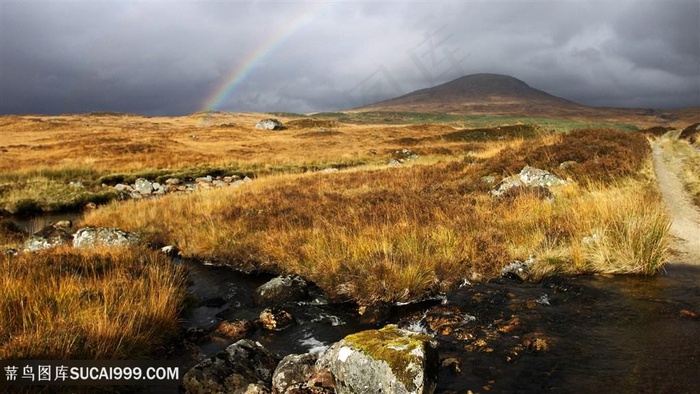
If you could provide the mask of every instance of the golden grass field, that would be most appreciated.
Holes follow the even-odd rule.
[[[562,121],[540,124],[495,117],[431,123],[411,123],[410,117],[397,124],[340,121],[327,117],[313,119],[290,114],[274,116],[291,127],[282,131],[257,131],[252,126],[266,114],[209,113],[176,118],[151,118],[113,114],[0,117],[0,204],[6,215],[27,206],[40,211],[79,207],[92,200],[100,204],[79,225],[109,226],[139,233],[151,247],[173,244],[187,256],[247,270],[298,274],[315,283],[332,298],[365,304],[417,300],[455,287],[464,280],[484,280],[498,275],[503,266],[515,260],[534,259],[533,277],[557,273],[654,274],[666,261],[669,222],[656,189],[648,140],[652,134],[606,127],[567,132],[586,123]],[[0,357],[134,357],[176,330],[185,287],[181,272],[158,256],[143,250],[77,252],[64,249],[0,258],[5,297],[0,302]],[[250,175],[255,181],[239,187],[170,195],[157,199],[116,201],[110,187],[118,180],[171,175],[200,176],[209,172]],[[552,188],[553,200],[527,190],[499,199],[489,196],[486,175],[498,180],[518,172],[526,164],[546,169],[570,181],[567,185]],[[2,226],[0,240],[5,247],[17,247],[23,238]],[[402,148],[419,155],[397,167],[386,164],[391,158],[402,158]],[[80,180],[86,187],[77,193],[66,184]],[[558,164],[573,159],[579,164],[564,170]],[[325,173],[317,170],[340,167],[339,172]],[[127,285],[139,291],[120,292]]]

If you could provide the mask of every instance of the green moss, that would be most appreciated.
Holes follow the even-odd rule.
[[[412,378],[410,365],[422,365],[424,358],[428,357],[424,344],[431,341],[431,337],[421,334],[406,335],[406,331],[398,329],[396,325],[388,325],[379,330],[368,330],[346,336],[344,341],[353,347],[376,360],[385,361],[398,380],[410,391],[416,388]]]
[[[35,177],[22,182],[3,185],[3,191],[0,195],[0,209],[4,209],[13,214],[20,215],[29,215],[44,212],[56,212],[82,209],[88,203],[93,202],[97,204],[102,204],[117,198],[117,194],[114,190],[107,188],[97,188],[93,191],[85,188],[71,186],[61,182],[41,177]]]

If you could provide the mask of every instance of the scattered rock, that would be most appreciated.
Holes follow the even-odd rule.
[[[114,190],[121,193],[129,193],[133,192],[133,188],[131,186],[124,184],[118,183],[120,184],[118,184],[114,186]]]
[[[256,392],[268,392],[271,388],[272,374],[278,364],[278,360],[258,342],[247,339],[243,339],[231,345],[224,350],[201,362],[186,373],[183,378],[183,383],[187,392],[191,394],[218,393],[244,393],[248,390],[259,390]]]
[[[350,335],[332,346],[317,362],[317,368],[323,368],[326,364],[334,377],[336,392],[340,394],[349,393],[381,392],[388,393],[434,393],[437,384],[438,356],[434,343],[429,336],[400,329],[390,324],[380,330],[370,330]]]
[[[509,264],[502,268],[501,272],[501,276],[504,277],[517,280],[522,282],[528,280],[530,276],[530,267],[534,262],[534,256],[532,256],[524,261],[517,260]]]
[[[84,227],[77,231],[73,236],[73,246],[76,248],[86,248],[102,246],[126,246],[139,244],[138,243],[140,239],[137,234],[128,232],[115,228],[91,227]]]
[[[265,130],[280,130],[284,129],[284,128],[283,124],[276,119],[268,118],[269,119],[264,119],[258,122],[255,126],[256,129]]]
[[[462,372],[461,369],[462,364],[460,360],[454,357],[450,357],[442,360],[440,364],[442,368],[447,368],[453,372],[458,374]]]
[[[19,253],[16,249],[12,248],[5,248],[4,251],[5,254],[9,256],[17,256]]]
[[[281,305],[288,302],[295,302],[307,299],[309,295],[308,290],[308,284],[300,277],[296,275],[291,275],[287,276],[282,276],[274,278],[256,289],[254,296],[255,304],[267,306],[273,305]]]
[[[691,310],[684,309],[679,312],[680,317],[691,318],[695,319],[699,319],[700,318],[700,314],[696,312]]]
[[[185,332],[183,337],[185,341],[195,343],[200,343],[208,339],[209,335],[206,329],[199,327],[194,328],[188,328]]]
[[[177,247],[172,245],[167,245],[169,246],[165,246],[160,249],[162,253],[170,257],[176,257],[180,255],[180,251]]]
[[[272,391],[279,394],[284,394],[303,389],[307,387],[307,383],[316,371],[315,365],[318,358],[318,355],[306,353],[308,354],[291,354],[283,358],[275,370],[272,379]]]
[[[169,193],[180,192],[190,192],[200,190],[206,190],[212,187],[219,187],[236,186],[241,183],[253,181],[247,177],[241,182],[240,177],[236,175],[228,176],[217,176],[207,175],[201,177],[195,178],[194,181],[185,182],[179,178],[168,178],[163,183],[150,181],[144,178],[140,178],[136,180],[135,184],[131,185],[119,183],[112,188],[119,193],[121,199],[138,199],[158,197]]]
[[[496,177],[494,176],[485,176],[481,178],[482,181],[487,184],[492,184],[496,181]]]
[[[549,342],[539,333],[531,333],[524,335],[522,343],[526,348],[536,353],[541,353],[546,352],[549,348]]]
[[[408,149],[403,148],[405,149],[398,150],[394,152],[393,157],[396,160],[400,163],[402,163],[406,161],[415,160],[420,156],[416,153]]]
[[[577,164],[578,166],[578,162],[571,160],[569,161],[565,161],[561,163],[560,163],[559,167],[562,169],[567,169],[575,167]]]
[[[135,182],[134,187],[133,189],[137,192],[142,195],[148,195],[152,194],[153,190],[153,186],[152,182],[151,182],[146,179],[142,178],[138,178]]]
[[[566,184],[566,182],[547,171],[528,166],[525,166],[518,175],[508,177],[501,181],[495,189],[491,190],[490,194],[495,197],[500,197],[510,189],[516,187],[535,187],[546,188]]]
[[[41,230],[31,235],[24,243],[22,250],[25,252],[34,252],[53,248],[62,245],[71,243],[72,237],[70,231],[72,224],[70,221],[59,221],[59,222],[46,226]]]
[[[62,220],[55,223],[51,226],[55,229],[61,229],[67,231],[69,231],[72,227],[72,221],[68,220]]]
[[[275,308],[266,308],[261,312],[260,317],[260,321],[263,327],[263,328],[274,331],[281,331],[289,327],[295,323],[295,319],[291,314],[284,310]]]
[[[237,320],[235,321],[224,321],[220,323],[216,330],[216,332],[232,340],[239,340],[244,338],[250,334],[255,331],[255,326],[252,321],[244,320]]]
[[[391,159],[388,161],[388,165],[396,167],[397,166],[401,166],[401,162],[395,159]]]
[[[508,189],[503,192],[499,197],[505,200],[511,200],[523,196],[528,195],[533,196],[539,199],[544,200],[550,200],[554,198],[553,194],[548,188],[541,186],[516,186]]]
[[[266,386],[262,384],[256,383],[258,384],[249,384],[246,388],[246,390],[242,393],[245,394],[269,394],[271,393],[270,389]]]

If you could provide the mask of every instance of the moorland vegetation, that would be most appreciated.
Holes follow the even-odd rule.
[[[607,273],[654,274],[666,261],[668,222],[655,186],[647,134],[628,126],[574,124],[551,120],[541,123],[498,117],[432,119],[424,114],[322,114],[314,118],[283,113],[291,127],[281,132],[253,131],[251,126],[261,115],[212,113],[183,118],[147,118],[109,114],[55,117],[6,117],[2,121],[4,159],[0,164],[0,203],[7,214],[69,210],[93,201],[101,206],[85,216],[79,225],[116,227],[138,233],[149,247],[176,245],[185,256],[251,271],[298,274],[317,285],[333,299],[365,304],[419,300],[463,283],[496,277],[509,262],[531,260],[531,276],[536,279],[548,274]],[[186,289],[185,273],[163,256],[142,247],[114,249],[75,250],[68,248],[0,256],[4,294],[0,301],[0,358],[131,358],[144,356],[176,332]],[[157,181],[172,177],[192,178],[205,175],[245,175],[255,179],[244,186],[180,194],[151,199],[118,201],[112,185],[142,177]],[[526,165],[544,169],[568,181],[544,193],[527,189],[498,198],[489,193],[501,180],[520,171]],[[18,249],[26,236],[5,220],[0,227],[0,246]],[[317,171],[328,168],[341,169],[336,172]]]

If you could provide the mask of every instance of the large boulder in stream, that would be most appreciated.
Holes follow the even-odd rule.
[[[436,390],[439,359],[435,343],[430,336],[401,329],[394,325],[389,325],[379,330],[369,330],[350,335],[335,344],[319,358],[317,365],[318,369],[328,368],[333,376],[336,392],[340,394],[376,392],[389,393],[414,394],[432,393]]]
[[[315,354],[307,353],[305,354],[291,354],[284,357],[277,367],[273,375],[272,382],[273,393],[280,394],[285,394],[297,392],[304,390],[309,391],[308,382],[316,371],[315,365],[319,357]]]
[[[137,234],[125,231],[115,228],[93,227],[84,227],[77,231],[73,237],[73,246],[76,248],[87,248],[105,246],[128,246],[138,244],[140,239]]]
[[[295,302],[305,300],[309,295],[307,282],[297,275],[289,275],[274,278],[256,289],[254,296],[255,304],[267,306],[274,305],[280,305],[289,302]]]
[[[273,331],[281,331],[291,326],[296,322],[293,316],[288,312],[282,309],[276,308],[266,308],[261,312],[259,320],[263,328]]]
[[[247,339],[243,339],[229,346],[224,350],[201,362],[186,373],[183,378],[183,384],[189,394],[220,393],[241,394],[251,389],[255,392],[269,392],[271,388],[272,375],[277,365],[279,360],[258,342]]]

